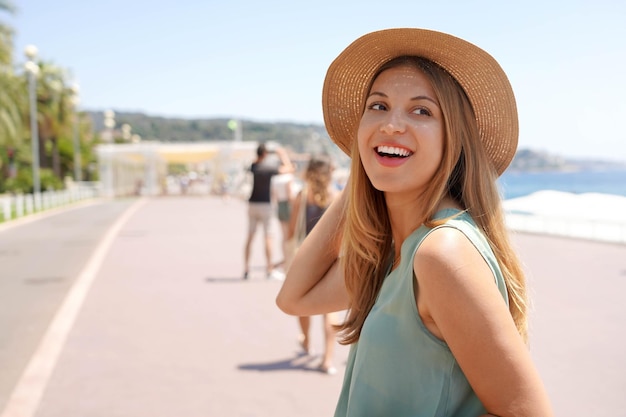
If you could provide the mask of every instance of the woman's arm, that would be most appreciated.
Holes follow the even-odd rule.
[[[338,260],[341,237],[341,228],[345,207],[345,197],[342,192],[329,207],[308,236],[304,240],[298,250],[288,270],[286,278],[276,300],[278,307],[286,313],[291,315],[306,316],[344,310],[348,307],[348,297],[344,281],[343,272]],[[294,215],[296,209],[295,202],[294,207]]]
[[[533,417],[537,416],[548,417],[553,415],[547,394],[525,343],[519,334],[506,305],[495,283],[493,274],[479,252],[459,230],[445,227],[434,231],[423,242],[415,257],[414,268],[418,283],[417,300],[420,315],[431,332],[447,343],[475,392],[489,413],[498,416]]]
[[[290,159],[285,149],[279,146],[276,150],[276,154],[278,155],[282,165],[278,169],[279,174],[292,173],[296,170]]]

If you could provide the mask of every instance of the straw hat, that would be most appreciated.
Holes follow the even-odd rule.
[[[510,163],[516,151],[518,138],[518,122],[515,98],[507,76],[493,57],[473,44],[448,34],[429,30],[409,28],[399,28],[372,32],[361,37],[348,46],[330,65],[324,82],[322,102],[325,124],[331,139],[346,153],[350,156],[352,142],[355,138],[366,97],[373,77],[381,65],[399,56],[419,56],[435,62],[453,76],[465,91],[473,107],[483,145],[497,172],[501,174]]]

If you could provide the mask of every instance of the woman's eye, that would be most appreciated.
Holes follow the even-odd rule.
[[[369,105],[368,108],[372,110],[386,110],[386,106],[384,104],[378,103],[373,103]]]
[[[417,108],[412,112],[415,114],[420,115],[431,116],[432,114],[428,109],[424,108]]]

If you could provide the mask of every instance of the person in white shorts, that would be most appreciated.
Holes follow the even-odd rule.
[[[249,226],[247,240],[245,245],[244,258],[244,268],[243,279],[249,279],[249,269],[251,246],[259,224],[261,224],[263,229],[265,240],[266,272],[267,278],[278,278],[279,272],[273,270],[272,257],[272,237],[270,231],[270,222],[273,215],[273,208],[271,202],[271,183],[272,177],[279,174],[290,173],[294,172],[294,167],[289,158],[286,151],[281,147],[276,147],[275,152],[279,158],[278,162],[272,160],[272,158],[267,158],[269,153],[265,144],[261,143],[257,149],[257,160],[251,165],[250,170],[253,176],[253,185],[251,194],[249,198],[249,206],[248,210]]]

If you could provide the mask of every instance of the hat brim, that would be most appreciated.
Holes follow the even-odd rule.
[[[367,93],[374,75],[383,64],[399,56],[419,56],[435,62],[455,78],[466,94],[474,110],[480,136],[485,150],[498,174],[502,174],[513,158],[517,147],[519,129],[517,111],[513,90],[505,73],[493,57],[483,50],[466,41],[448,34],[430,30],[410,28],[399,28],[373,32],[360,37],[346,48],[330,65],[324,82],[322,102],[325,125],[330,137],[346,154],[350,155],[352,142],[355,138]]]

